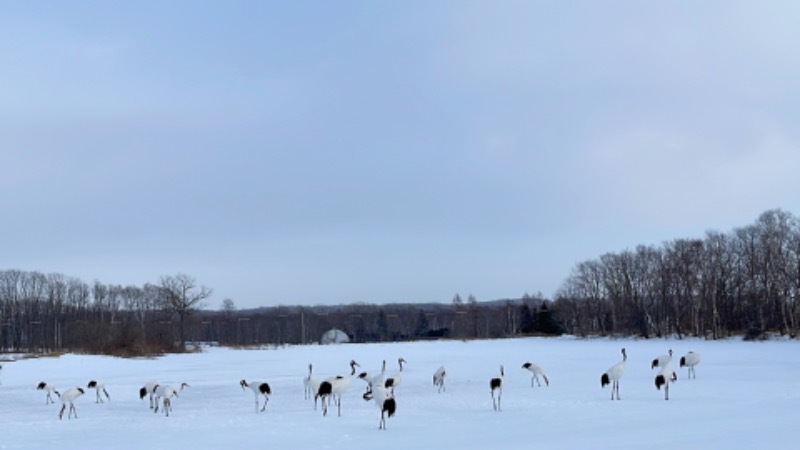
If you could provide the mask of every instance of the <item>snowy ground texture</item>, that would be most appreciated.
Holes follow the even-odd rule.
[[[461,342],[457,341],[323,346],[314,345],[261,350],[207,349],[202,353],[173,355],[152,359],[131,359],[78,355],[4,362],[0,380],[0,449],[184,448],[201,449],[238,448],[321,448],[344,449],[418,448],[674,449],[678,448],[775,449],[798,448],[800,411],[800,354],[797,341],[762,342],[683,340],[582,340],[565,337]],[[354,378],[342,401],[342,417],[333,409],[325,418],[304,396],[303,379],[311,362],[318,377],[348,373],[350,359],[360,362],[362,371],[378,372],[381,360],[387,359],[387,372],[396,372],[398,356],[408,361],[396,393],[398,409],[385,430],[378,430],[379,409],[361,398],[367,384]],[[153,413],[137,392],[150,379],[191,385],[174,401],[171,416]],[[58,420],[59,403],[46,405],[44,392],[34,389],[40,381],[50,381],[62,389],[81,385],[87,393],[75,401],[79,418]],[[671,385],[669,402],[655,387],[651,360],[673,348],[678,381]],[[610,401],[611,387],[600,388],[600,374],[621,359],[620,348],[627,348],[628,364],[620,385],[621,401]],[[255,413],[254,394],[239,387],[240,379],[268,381],[274,393],[265,412]],[[498,375],[500,363],[505,366],[502,412],[493,412],[488,380]],[[686,379],[686,369],[677,369],[678,358],[689,350],[702,354],[696,379]],[[520,367],[527,360],[541,365],[550,380],[550,386],[532,388],[530,373]],[[104,379],[112,401],[96,404],[94,390],[85,389],[91,379]],[[447,366],[446,392],[438,394],[432,383],[432,373],[441,365]]]

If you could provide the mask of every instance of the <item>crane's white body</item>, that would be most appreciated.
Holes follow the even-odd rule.
[[[549,381],[542,368],[536,364],[527,362],[522,365],[523,369],[529,370],[532,374],[531,383],[531,387],[535,386],[534,385],[534,380],[538,386],[541,386],[541,383],[539,379],[539,375],[543,378],[547,386],[549,386]]]
[[[365,392],[369,392],[373,385],[383,385],[385,381],[385,374],[386,362],[384,359],[382,362],[382,367],[380,373],[372,374],[365,371],[360,373],[357,377],[363,380],[367,383],[367,387]]]
[[[330,397],[333,397],[338,409],[338,415],[341,416],[341,400],[342,396],[349,386],[351,380],[355,374],[355,367],[360,366],[352,359],[350,363],[351,371],[350,375],[344,376],[338,376],[329,378],[323,381],[320,385],[317,395],[321,400],[323,416],[327,416],[328,405]]]
[[[53,399],[51,394],[54,393],[60,397],[61,394],[59,392],[56,388],[54,384],[48,382],[42,381],[37,385],[36,390],[43,390],[47,392],[46,399],[46,404],[55,403]]]
[[[68,419],[71,419],[72,414],[74,413],[75,418],[78,418],[76,408],[75,410],[74,402],[77,398],[84,394],[84,389],[77,387],[79,388],[70,388],[64,391],[60,397],[61,398],[62,406],[59,413],[59,419],[61,420],[63,417],[63,413],[67,405],[69,405]]]
[[[394,416],[396,409],[396,400],[390,391],[383,386],[379,385],[375,385],[363,395],[364,400],[373,400],[380,410],[381,412],[381,418],[379,424],[379,429],[386,429],[386,418]]]
[[[651,363],[651,369],[658,367],[662,368],[667,365],[671,361],[673,352],[671,348],[666,355],[661,355],[654,359]]]
[[[700,354],[695,352],[689,351],[685,356],[681,357],[680,362],[680,367],[688,366],[688,373],[687,378],[696,378],[695,367],[700,361]]]
[[[490,380],[490,388],[493,404],[493,409],[496,411],[501,411],[501,407],[502,387],[504,375],[504,368],[501,364],[500,369],[500,377],[495,377]]]
[[[314,401],[314,410],[318,409],[317,408],[317,403],[318,397],[317,393],[319,389],[320,384],[322,380],[313,376],[312,371],[313,369],[312,364],[308,364],[309,371],[308,376],[304,378],[305,396],[306,399],[313,397]]]
[[[368,384],[371,387],[373,384],[378,385],[384,385],[386,378],[386,361],[382,360],[381,372],[372,377]]]
[[[395,388],[401,384],[402,380],[403,366],[406,362],[402,357],[398,359],[399,371],[393,375],[389,377],[387,377],[384,383],[384,387],[390,390],[394,394]]]
[[[153,390],[155,398],[155,404],[154,413],[158,413],[159,404],[159,400],[162,400],[164,413],[168,418],[169,413],[172,409],[171,402],[172,397],[178,397],[180,392],[185,388],[190,386],[186,383],[181,383],[181,385],[177,388],[171,385],[156,385]]]
[[[665,400],[669,400],[669,387],[671,383],[677,381],[677,376],[671,364],[667,362],[662,368],[656,376],[655,379],[655,386],[660,390],[662,385],[664,386]]]
[[[445,391],[445,378],[447,373],[445,367],[441,365],[433,375],[433,385],[437,387],[439,393]]]
[[[110,401],[110,396],[108,393],[104,382],[95,380],[91,380],[87,385],[87,388],[96,390],[96,403],[104,403],[101,396],[101,392],[105,394],[106,398]]]
[[[159,385],[159,381],[155,380],[152,380],[149,382],[140,389],[140,399],[142,399],[146,396],[149,396],[149,405],[150,409],[154,409],[155,405],[155,395],[154,391],[155,387]]]
[[[240,381],[240,385],[244,391],[244,389],[250,389],[254,393],[255,399],[255,408],[257,413],[259,411],[258,407],[259,403],[259,396],[263,396],[265,400],[262,409],[261,407],[261,412],[265,411],[265,409],[269,400],[269,396],[271,395],[271,389],[268,383],[259,381],[252,381],[248,383],[245,379]]]
[[[625,348],[622,348],[623,360],[610,368],[601,375],[601,387],[604,387],[611,382],[612,386],[611,400],[614,400],[616,394],[616,400],[620,400],[619,391],[619,381],[623,374],[626,366],[627,358],[627,354]]]

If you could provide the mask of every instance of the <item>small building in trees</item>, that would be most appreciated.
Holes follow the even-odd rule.
[[[338,329],[331,329],[323,334],[321,340],[321,344],[334,344],[349,343],[350,339],[348,335],[343,331]]]

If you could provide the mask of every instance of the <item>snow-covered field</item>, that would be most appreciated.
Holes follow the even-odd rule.
[[[565,337],[462,342],[458,341],[324,346],[311,345],[262,350],[206,349],[203,353],[171,355],[153,359],[126,359],[81,355],[4,362],[0,383],[0,449],[186,448],[199,449],[238,448],[305,448],[364,449],[393,448],[540,448],[553,449],[798,448],[800,411],[800,354],[797,341],[762,342],[683,340],[582,340]],[[396,393],[398,409],[384,431],[378,429],[379,409],[361,398],[367,384],[354,378],[343,400],[341,418],[333,408],[326,418],[313,409],[313,401],[304,399],[303,379],[311,362],[318,377],[348,373],[351,358],[361,363],[361,370],[379,371],[381,360],[387,359],[387,372],[396,372],[398,356],[408,360]],[[153,413],[137,392],[150,379],[191,385],[174,402],[171,417]],[[80,385],[87,392],[75,402],[79,418],[58,420],[60,403],[45,405],[45,393],[34,388],[41,381],[49,381],[63,389]],[[669,402],[655,387],[651,360],[673,348],[679,380],[671,386]],[[627,348],[628,364],[620,385],[621,401],[610,401],[611,388],[600,389],[600,374],[621,359],[621,347]],[[268,381],[274,391],[265,413],[255,413],[254,394],[239,387],[240,379]],[[500,363],[506,367],[501,412],[493,412],[488,380],[498,375]],[[686,369],[677,369],[678,358],[690,349],[703,355],[694,380],[686,379]],[[543,366],[551,386],[531,388],[531,374],[520,366],[528,360]],[[112,401],[95,404],[95,391],[84,388],[91,379],[104,379]],[[433,372],[443,363],[447,367],[446,392],[438,394],[431,381]]]

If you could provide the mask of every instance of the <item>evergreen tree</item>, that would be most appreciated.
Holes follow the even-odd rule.
[[[381,341],[387,340],[389,338],[388,334],[389,330],[387,317],[382,307],[378,313],[377,324],[377,329],[378,339]]]
[[[528,334],[533,333],[537,331],[537,323],[535,313],[532,313],[531,310],[527,304],[523,304],[520,308],[520,319],[519,332],[523,334]]]
[[[565,328],[563,324],[555,318],[553,314],[548,308],[546,303],[542,303],[541,307],[539,308],[537,320],[537,331],[545,334],[554,335],[559,335],[564,334]]]
[[[428,335],[429,328],[429,324],[428,319],[425,313],[421,308],[419,311],[416,322],[415,331],[415,335],[419,337],[423,337]]]

